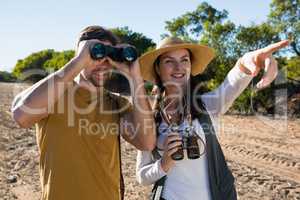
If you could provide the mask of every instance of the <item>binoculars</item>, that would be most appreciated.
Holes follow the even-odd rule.
[[[201,155],[199,147],[198,142],[197,143],[198,138],[195,134],[193,128],[193,127],[188,126],[190,127],[186,127],[183,134],[182,135],[182,144],[176,152],[171,155],[172,159],[175,160],[182,160],[184,157],[184,151],[182,150],[186,149],[187,151],[187,155],[189,159],[196,159],[200,158]],[[171,131],[174,132],[179,132],[179,127],[175,125],[174,125],[172,126],[171,127]]]
[[[113,60],[117,62],[132,62],[136,60],[138,56],[138,54],[136,48],[132,46],[116,47],[111,46],[109,45],[105,45],[101,43],[97,43],[93,45],[91,45],[90,50],[90,54],[92,59],[96,60],[101,59],[107,56],[111,58]]]

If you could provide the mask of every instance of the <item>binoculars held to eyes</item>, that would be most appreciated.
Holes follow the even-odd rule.
[[[105,45],[101,43],[97,43],[95,44],[90,46],[90,54],[92,59],[96,60],[101,59],[107,56],[111,58],[113,60],[117,62],[133,62],[137,59],[138,55],[136,48],[132,46],[116,47],[111,46],[109,45]]]

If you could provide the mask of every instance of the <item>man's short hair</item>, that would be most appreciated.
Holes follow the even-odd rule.
[[[77,42],[77,47],[79,43],[79,42],[85,40],[96,39],[109,42],[113,45],[120,43],[120,40],[114,33],[107,29],[101,26],[93,25],[94,26],[89,26],[85,28],[80,32],[78,41]]]

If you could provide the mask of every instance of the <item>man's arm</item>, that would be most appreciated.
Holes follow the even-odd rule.
[[[25,128],[29,128],[35,123],[48,116],[50,109],[73,81],[73,80],[85,66],[91,62],[89,58],[87,45],[88,47],[89,43],[87,42],[83,44],[81,50],[77,55],[61,69],[43,79],[36,83],[32,86],[24,91],[18,94],[13,101],[11,109],[13,116],[15,120],[21,127]]]
[[[109,60],[115,67],[127,75],[130,79],[129,81],[131,84],[132,105],[133,108],[131,113],[128,113],[123,116],[120,122],[121,129],[121,133],[124,139],[136,147],[141,150],[154,150],[156,143],[156,131],[153,113],[148,98],[145,91],[144,85],[144,81],[141,75],[140,66],[138,60],[130,64],[130,66],[123,63],[119,63],[112,61],[110,58]]]
[[[128,142],[135,146],[137,149],[146,151],[146,150],[150,151],[154,149],[156,144],[156,131],[153,114],[147,97],[145,93],[143,79],[137,80],[137,77],[134,81],[133,86],[135,88],[133,91],[133,105],[132,111],[124,114],[120,121],[122,137]]]

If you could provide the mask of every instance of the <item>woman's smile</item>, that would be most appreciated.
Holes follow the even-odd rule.
[[[185,76],[185,73],[175,73],[171,74],[172,77],[177,79],[181,79],[182,78]]]

